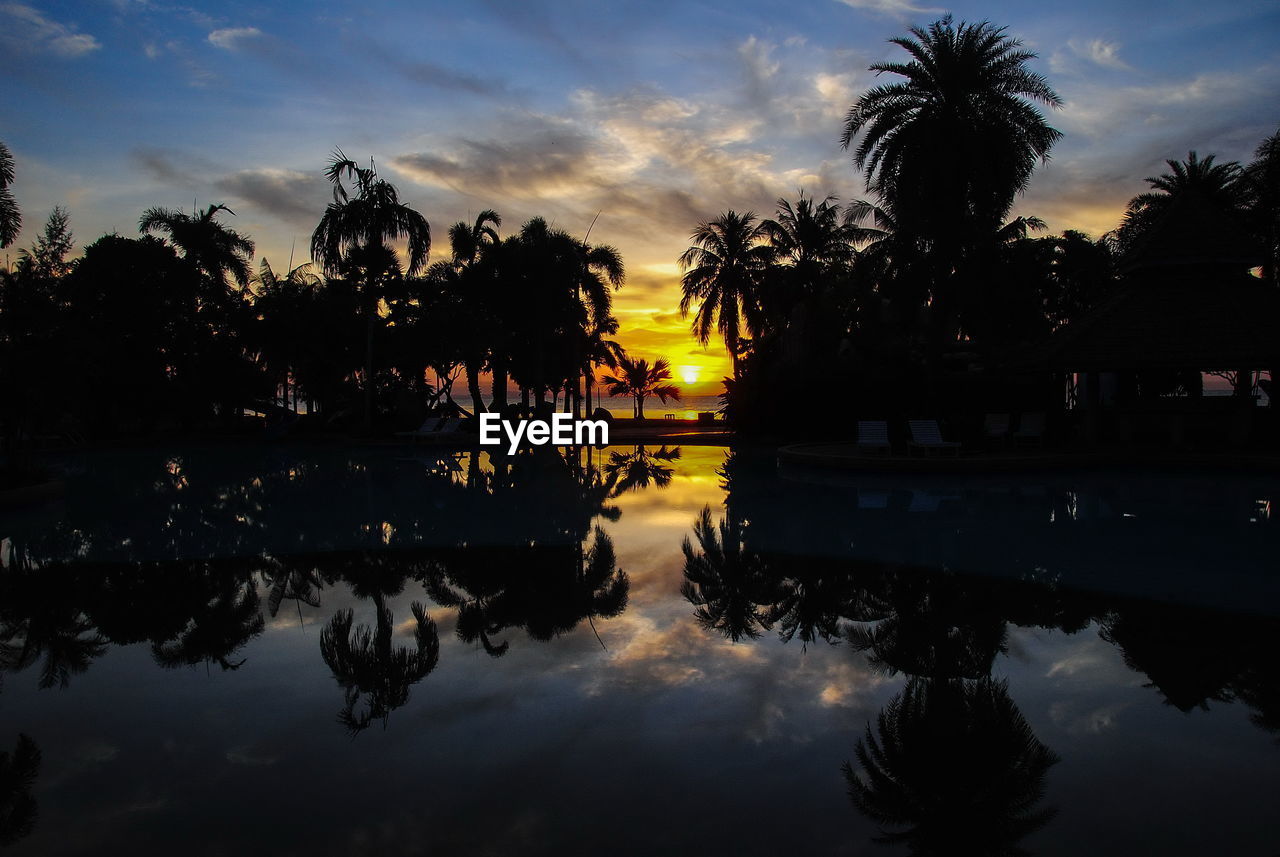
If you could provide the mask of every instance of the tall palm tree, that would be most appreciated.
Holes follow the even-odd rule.
[[[603,325],[610,316],[612,304],[611,292],[623,285],[625,270],[620,253],[610,245],[592,245],[548,224],[543,218],[533,218],[522,226],[516,241],[504,246],[501,265],[504,294],[503,310],[520,359],[511,372],[526,390],[532,390],[543,403],[546,392],[578,374],[582,361],[582,339],[591,325]]]
[[[184,256],[210,279],[212,283],[224,286],[229,275],[241,289],[249,285],[254,244],[249,238],[215,220],[217,214],[224,211],[234,216],[234,212],[222,204],[212,204],[203,211],[189,215],[180,210],[157,207],[146,209],[139,221],[139,232],[144,233],[161,232],[169,236],[170,241],[183,252]]]
[[[467,354],[464,360],[467,384],[476,414],[485,411],[478,376],[486,359],[486,334],[491,325],[488,303],[494,297],[486,287],[488,279],[479,264],[482,255],[498,245],[500,241],[496,228],[501,226],[501,216],[495,211],[487,209],[478,214],[472,223],[458,222],[449,228],[451,260],[438,263],[438,273],[459,292],[459,306],[463,311],[461,320],[467,329],[463,338]]]
[[[21,227],[21,216],[19,208],[10,188],[15,179],[15,162],[11,152],[4,143],[0,141],[0,248],[8,247],[16,240]]]
[[[1047,124],[1035,104],[1058,108],[1063,103],[1042,76],[1029,70],[1026,64],[1037,56],[990,22],[954,24],[949,14],[926,28],[911,27],[910,35],[889,40],[911,54],[911,61],[874,63],[872,71],[900,76],[905,80],[876,86],[861,96],[848,112],[841,143],[846,150],[863,134],[854,151],[854,164],[863,171],[870,191],[893,203],[899,227],[933,241],[944,241],[970,224],[979,235],[994,231],[1004,219],[1017,193],[1026,187],[1036,163],[1045,160],[1061,133]]]
[[[774,259],[775,251],[767,242],[770,230],[752,212],[740,213],[729,209],[713,220],[699,224],[690,235],[694,244],[681,255],[679,263],[683,271],[680,311],[686,317],[694,303],[698,304],[692,326],[693,333],[704,346],[709,342],[713,327],[720,333],[730,354],[735,380],[739,377],[742,334],[757,335],[764,323],[761,301],[765,275]]]
[[[358,264],[366,327],[364,370],[364,428],[371,429],[373,412],[373,339],[381,296],[380,287],[392,270],[385,260],[391,251],[388,242],[404,239],[407,243],[409,255],[407,273],[413,277],[426,265],[430,249],[430,228],[426,219],[410,206],[401,202],[396,187],[378,175],[372,159],[368,168],[362,168],[336,149],[325,175],[333,185],[333,198],[312,235],[311,254],[328,275],[339,274],[352,257],[383,260],[380,264]],[[345,183],[348,179],[352,182],[350,191]]]
[[[618,359],[618,374],[604,377],[602,381],[611,396],[630,396],[634,400],[634,419],[643,419],[643,404],[646,397],[657,396],[664,405],[669,399],[680,401],[680,390],[675,386],[666,382],[672,377],[669,362],[664,358],[659,358],[651,365],[644,358],[634,359],[624,355]]]

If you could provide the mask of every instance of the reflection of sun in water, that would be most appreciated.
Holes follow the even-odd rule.
[[[681,366],[679,370],[681,379],[684,383],[691,384],[697,382],[699,375],[699,369],[695,366]]]

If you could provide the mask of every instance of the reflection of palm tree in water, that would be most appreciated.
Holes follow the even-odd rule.
[[[891,573],[876,585],[859,592],[857,619],[873,620],[847,628],[844,635],[857,650],[867,652],[872,665],[891,674],[900,672],[915,676],[977,679],[989,675],[996,656],[1006,650],[1007,625],[998,601],[982,587],[947,574],[925,577],[918,569]]]
[[[712,523],[711,510],[707,505],[693,525],[697,548],[686,536],[682,546],[685,559],[682,594],[695,608],[695,615],[702,628],[717,631],[736,642],[746,638],[756,638],[772,625],[768,605],[774,604],[781,592],[780,576],[773,574],[759,555],[747,549],[744,543],[744,525],[736,518],[729,516],[717,525]]]
[[[169,640],[152,642],[152,653],[158,664],[168,669],[202,663],[216,663],[224,670],[235,670],[244,664],[245,660],[231,661],[231,656],[264,630],[265,622],[260,610],[260,600],[253,582],[222,578],[216,581],[219,591],[208,601],[197,608],[182,631]]]
[[[376,619],[375,629],[362,625],[353,627],[353,612],[349,609],[338,611],[322,631],[320,644],[322,656],[344,691],[344,706],[337,718],[354,735],[380,719],[385,727],[391,712],[407,703],[411,686],[426,677],[438,664],[439,644],[436,626],[419,602],[412,602],[411,609],[415,622],[415,648],[392,647],[392,613],[379,592],[373,595]],[[357,710],[363,696],[364,706]]]
[[[674,469],[669,463],[681,458],[681,448],[663,445],[654,451],[642,445],[637,445],[631,453],[611,451],[607,462],[603,468],[610,491],[610,495],[615,497],[628,492],[648,488],[651,484],[658,488],[666,488],[674,477]]]
[[[19,734],[13,753],[0,751],[0,847],[9,846],[30,834],[37,818],[37,804],[31,793],[39,770],[41,755],[36,743],[25,734]]]
[[[509,642],[494,643],[493,639],[508,628],[521,627],[532,639],[544,641],[573,631],[584,619],[594,627],[593,619],[618,617],[626,608],[630,589],[629,577],[618,567],[612,539],[597,526],[589,549],[581,543],[484,552],[469,548],[427,569],[422,580],[431,598],[439,605],[458,609],[457,636],[466,643],[479,642],[490,656],[498,657],[507,653]]]
[[[847,763],[843,766],[851,800],[860,811],[882,826],[877,842],[908,845],[913,855],[1013,855],[1027,853],[1018,847],[1019,841],[1048,822],[1056,814],[1054,808],[1036,808],[1044,793],[1046,773],[1060,759],[1038,740],[1007,692],[1005,684],[986,677],[975,681],[914,678],[878,715],[874,731],[870,724],[855,750],[860,770]]]
[[[77,605],[69,601],[65,590],[47,585],[53,570],[35,563],[20,540],[10,540],[0,583],[0,672],[24,670],[42,658],[39,687],[68,686],[72,675],[85,672],[94,659],[102,655],[107,649],[107,642],[97,631],[93,623]]]

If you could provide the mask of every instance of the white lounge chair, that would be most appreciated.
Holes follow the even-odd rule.
[[[956,442],[943,440],[940,429],[936,420],[908,420],[911,438],[908,448],[909,452],[916,449],[922,450],[927,454],[935,452],[949,452],[958,456],[962,444]]]
[[[887,421],[858,421],[857,425],[858,433],[856,445],[860,451],[888,454],[892,451],[888,436]]]

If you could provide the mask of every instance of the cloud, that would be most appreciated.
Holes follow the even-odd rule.
[[[219,190],[286,221],[302,224],[313,224],[319,217],[326,203],[328,186],[318,174],[309,174],[293,170],[264,168],[242,170],[216,180],[215,187]]]
[[[236,51],[243,47],[245,43],[260,38],[263,34],[257,27],[248,27],[225,28],[213,30],[207,37],[208,42],[216,47],[230,51]]]
[[[1025,197],[1017,203],[1017,214],[1036,214],[1046,219],[1053,231],[1074,227],[1096,235],[1117,227],[1129,198],[1148,189],[1144,178],[1165,171],[1164,159],[1184,157],[1192,148],[1204,155],[1215,152],[1221,160],[1248,160],[1256,144],[1274,130],[1273,119],[1259,114],[1257,104],[1266,103],[1280,87],[1280,67],[1265,66],[1242,72],[1215,72],[1156,83],[1130,86],[1080,85],[1065,93],[1067,104],[1050,122],[1066,133],[1048,165],[1038,170]]]
[[[1120,43],[1106,41],[1101,39],[1094,39],[1083,45],[1073,40],[1068,43],[1069,48],[1079,55],[1087,58],[1099,65],[1104,67],[1123,70],[1131,68],[1119,56]]]
[[[1126,71],[1133,69],[1118,56],[1121,45],[1117,42],[1097,38],[1089,40],[1069,39],[1065,48],[1054,51],[1049,60],[1051,70],[1057,73],[1066,73],[1076,71],[1074,59],[1082,59],[1094,65],[1109,69]]]
[[[78,58],[98,50],[102,46],[93,35],[77,32],[72,28],[47,18],[40,12],[32,7],[16,3],[0,4],[0,14],[8,19],[8,23],[0,28],[0,42],[13,51],[48,53],[66,59]]]
[[[875,13],[900,17],[921,13],[942,13],[944,9],[936,7],[918,6],[907,0],[837,0],[835,1],[856,9],[864,9]]]

